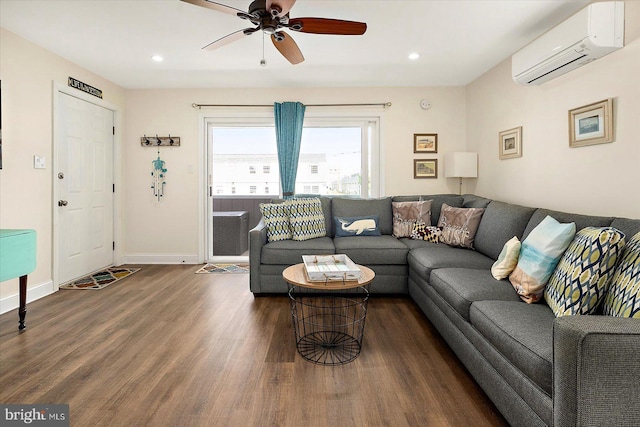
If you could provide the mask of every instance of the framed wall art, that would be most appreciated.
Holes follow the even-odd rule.
[[[570,110],[569,113],[569,144],[571,148],[597,144],[608,143],[613,141],[613,100],[612,98]]]
[[[522,126],[503,131],[499,133],[499,156],[500,160],[513,158],[522,157]]]
[[[414,153],[437,153],[437,134],[414,134]]]
[[[414,159],[414,179],[425,178],[437,178],[437,159]]]

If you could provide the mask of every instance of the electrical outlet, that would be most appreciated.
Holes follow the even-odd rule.
[[[46,157],[42,156],[34,155],[34,168],[37,169],[46,169]]]

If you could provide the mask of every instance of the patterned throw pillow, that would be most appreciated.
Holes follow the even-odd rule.
[[[418,240],[424,240],[433,243],[439,243],[442,230],[436,226],[427,226],[423,221],[417,221],[414,225],[413,229],[410,235],[411,239]]]
[[[608,288],[609,283],[614,274],[617,259],[624,246],[624,234],[618,230],[610,227],[603,228],[587,227],[578,232],[559,262],[550,279],[544,293],[545,300],[556,316],[594,314],[599,305],[603,300]]]
[[[624,249],[617,267],[609,289],[605,297],[603,309],[603,314],[610,316],[636,318],[640,319],[640,232],[632,237]]]
[[[289,223],[289,213],[286,205],[277,203],[261,203],[259,206],[261,212],[266,226],[267,234],[267,238],[269,242],[285,240],[290,240],[292,235]]]
[[[415,225],[417,221],[420,221],[428,226],[431,224],[431,206],[432,200],[425,201],[405,202],[392,202],[393,222],[393,236],[397,238],[410,237]]]
[[[546,216],[530,233],[522,243],[519,260],[516,267],[509,277],[510,282],[522,300],[528,303],[538,302],[543,296],[544,288],[564,252],[572,241],[575,235],[576,228],[574,223],[561,224],[550,216]]]
[[[380,236],[381,232],[379,228],[379,219],[378,215],[370,215],[372,216],[348,217],[334,217],[335,229],[335,237],[366,236]]]
[[[473,243],[478,226],[485,209],[483,208],[456,208],[443,203],[439,220],[437,225],[442,229],[441,241],[451,246],[456,246],[473,249]]]
[[[491,268],[491,273],[495,279],[499,280],[507,278],[516,267],[520,253],[521,247],[521,243],[515,235],[513,238],[506,242],[498,258]]]
[[[319,198],[300,198],[286,200],[284,203],[287,207],[289,211],[289,222],[293,241],[303,241],[315,238],[326,236],[325,222],[321,202]]]

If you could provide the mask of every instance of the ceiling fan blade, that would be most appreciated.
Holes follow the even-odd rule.
[[[324,34],[349,35],[361,35],[365,33],[367,28],[367,24],[361,22],[322,18],[295,18],[289,20],[289,29],[305,33]]]
[[[279,52],[292,64],[298,64],[304,61],[304,57],[296,43],[291,36],[283,32],[278,32],[276,37],[276,33],[271,35],[271,39],[274,45]],[[280,42],[277,38],[281,38]]]
[[[229,34],[221,38],[216,40],[202,48],[204,50],[214,50],[220,47],[240,39],[247,35],[248,35],[256,31],[258,29],[250,28],[246,28],[248,29],[243,29]]]
[[[180,0],[188,3],[195,5],[215,10],[221,12],[236,15],[239,13],[246,14],[246,12],[242,10],[216,2],[211,1],[207,0]]]
[[[273,16],[279,16],[281,17],[286,15],[294,5],[296,0],[266,0],[266,11],[278,10],[280,12],[276,14],[271,12]]]

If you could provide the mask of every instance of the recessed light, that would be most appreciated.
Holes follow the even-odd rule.
[[[411,60],[416,60],[421,56],[418,53],[414,52],[412,53],[410,53],[408,57]]]
[[[153,55],[152,58],[153,61],[158,62],[162,62],[164,58],[160,55]]]

